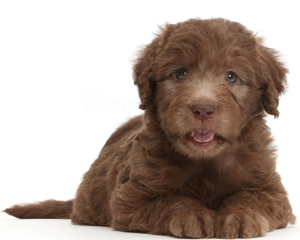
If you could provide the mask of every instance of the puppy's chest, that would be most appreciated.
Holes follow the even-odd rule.
[[[206,174],[198,174],[186,179],[179,191],[184,195],[187,196],[198,199],[204,204],[208,207],[214,209],[218,208],[221,202],[227,197],[235,193],[240,189],[234,184],[232,184],[219,176],[213,175],[210,176]]]

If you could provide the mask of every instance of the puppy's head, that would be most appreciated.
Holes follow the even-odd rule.
[[[134,82],[138,87],[141,102],[140,109],[150,109],[157,114],[158,123],[175,149],[183,154],[195,159],[212,157],[231,147],[251,119],[264,111],[277,117],[279,113],[277,109],[279,95],[284,92],[286,68],[277,60],[276,52],[263,46],[260,39],[254,35],[239,23],[227,21],[223,19],[201,20],[194,19],[175,25],[168,24],[162,29],[160,34],[142,52],[134,67]]]

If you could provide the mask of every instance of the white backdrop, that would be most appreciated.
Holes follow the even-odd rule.
[[[299,30],[299,4],[295,1],[166,1],[55,1],[0,1],[0,172],[0,211],[16,203],[39,201],[51,198],[64,200],[73,198],[83,175],[98,155],[103,145],[112,132],[124,121],[142,112],[138,108],[139,101],[136,87],[133,84],[131,73],[132,62],[140,48],[152,40],[159,26],[167,22],[174,23],[197,17],[204,18],[221,17],[240,22],[266,39],[266,45],[281,52],[282,58],[290,70],[289,79],[289,91],[281,100],[279,109],[281,114],[278,119],[268,118],[269,125],[272,129],[279,147],[277,168],[289,193],[291,202],[296,214],[300,215],[299,170],[299,93],[300,89],[299,72],[300,41]]]

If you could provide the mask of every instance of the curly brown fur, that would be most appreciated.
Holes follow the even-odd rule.
[[[240,237],[248,238],[262,236],[268,232],[295,222],[287,194],[275,169],[276,151],[272,144],[272,137],[264,119],[266,113],[278,116],[278,99],[285,89],[287,69],[278,61],[276,52],[263,46],[261,40],[240,24],[222,19],[199,20],[193,19],[175,25],[167,24],[150,44],[141,53],[134,66],[134,82],[137,86],[141,101],[140,107],[145,110],[144,115],[133,118],[118,129],[109,139],[97,159],[85,175],[74,200],[67,203],[64,214],[59,206],[57,211],[53,208],[48,209],[49,201],[42,209],[40,205],[19,206],[10,208],[5,211],[20,218],[35,217],[65,217],[70,215],[73,223],[80,224],[110,226],[116,230],[152,233],[194,238],[209,237],[231,238]],[[52,209],[52,214],[46,214]]]

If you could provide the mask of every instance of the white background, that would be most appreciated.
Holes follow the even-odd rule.
[[[299,93],[300,89],[299,72],[300,41],[299,30],[300,20],[297,1],[174,1],[28,1],[10,1],[0,1],[0,192],[0,211],[16,203],[40,201],[51,198],[64,200],[73,198],[83,175],[98,155],[103,145],[112,132],[123,122],[141,112],[138,108],[139,99],[131,74],[132,63],[141,47],[151,42],[159,26],[167,22],[174,23],[197,17],[204,18],[221,17],[240,22],[265,39],[266,45],[279,51],[290,72],[288,76],[289,92],[281,98],[279,110],[281,114],[278,119],[268,118],[268,123],[272,130],[279,148],[277,169],[288,192],[295,214],[300,216],[299,169]],[[36,220],[26,222],[10,218],[1,212],[0,236],[4,234],[7,239],[18,239],[19,234],[33,238],[31,229],[40,229]],[[291,234],[292,239],[298,226],[276,232]],[[84,239],[88,239],[90,228],[81,228]],[[50,222],[59,227],[63,220],[55,220]],[[72,226],[68,233],[76,232],[77,226]],[[103,237],[102,232],[97,229],[95,236]],[[274,239],[279,235],[275,233],[267,234]],[[20,228],[25,232],[16,232],[11,229]],[[50,235],[42,232],[39,238]]]

